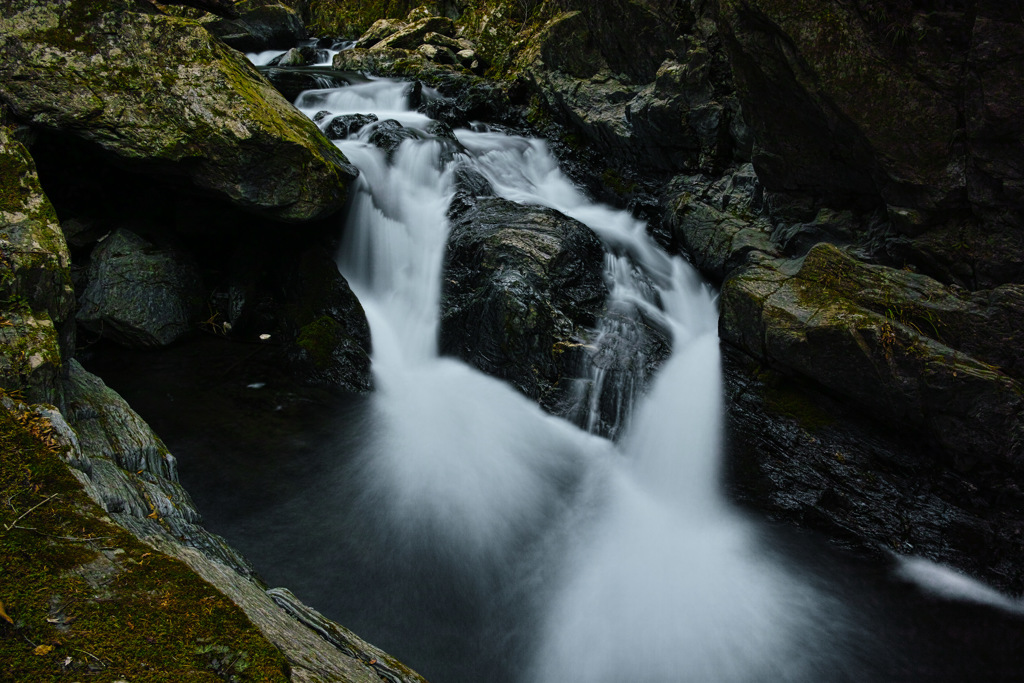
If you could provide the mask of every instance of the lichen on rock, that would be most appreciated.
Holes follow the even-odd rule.
[[[70,256],[56,213],[40,185],[33,160],[23,145],[15,139],[12,130],[0,125],[0,309],[25,307],[29,310],[43,312],[57,328],[62,354],[69,357],[74,347],[74,324],[71,319],[74,308],[74,295],[70,275]]]
[[[193,20],[161,14],[129,0],[34,2],[24,0],[0,20],[0,96],[18,117],[33,125],[70,133],[93,143],[144,172],[188,177],[201,190],[217,193],[244,208],[284,221],[305,221],[329,215],[341,208],[356,172],[343,155],[261,77],[244,56],[224,46]]]

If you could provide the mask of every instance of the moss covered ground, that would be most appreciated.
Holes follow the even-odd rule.
[[[289,672],[282,654],[264,639],[239,608],[178,561],[154,551],[108,521],[59,458],[46,421],[31,414],[0,408],[0,663],[0,681],[219,681],[287,681]]]

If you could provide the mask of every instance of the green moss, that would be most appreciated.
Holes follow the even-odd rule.
[[[835,422],[835,418],[821,407],[809,392],[794,380],[769,370],[759,377],[763,381],[765,405],[770,412],[793,419],[804,429],[809,432],[814,432],[829,426]]]
[[[181,563],[152,550],[106,520],[56,454],[48,423],[40,418],[0,409],[0,451],[4,456],[0,478],[0,558],[0,600],[13,623],[0,620],[0,661],[4,661],[5,680],[30,681],[116,680],[145,681],[287,681],[287,665],[279,651],[266,641],[238,608]],[[243,670],[233,669],[234,679],[224,675],[224,663],[215,664],[203,649],[207,645],[221,646],[249,664]]]
[[[310,4],[310,29],[315,34],[325,36],[357,37],[367,30],[375,21],[384,18],[405,18],[411,9],[424,5],[436,10],[438,3],[424,0],[313,0]]]
[[[331,364],[334,352],[344,336],[344,328],[339,322],[329,316],[324,315],[301,328],[297,340],[298,345],[309,354],[316,368],[322,370],[328,368]]]
[[[58,4],[54,3],[48,10],[56,14],[55,24],[52,28],[35,33],[31,36],[31,40],[66,50],[91,52],[97,49],[95,32],[86,30],[86,27],[96,22],[107,12],[122,10],[127,6],[123,0],[91,0],[87,2],[79,0]]]
[[[626,197],[631,195],[637,189],[637,183],[634,181],[626,180],[615,168],[607,168],[602,175],[602,180],[605,186],[612,190],[615,194],[621,197]]]
[[[14,212],[20,210],[31,194],[31,190],[23,180],[29,169],[27,165],[19,155],[9,153],[7,150],[1,150],[0,155],[0,212]]]

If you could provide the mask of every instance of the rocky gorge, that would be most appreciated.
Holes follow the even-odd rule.
[[[2,645],[22,679],[108,670],[133,680],[181,680],[183,670],[231,680],[422,680],[397,661],[263,580],[244,557],[202,526],[168,447],[126,402],[86,368],[95,342],[147,350],[185,344],[202,332],[272,357],[297,386],[356,393],[373,392],[371,329],[361,304],[335,265],[338,214],[350,203],[358,172],[335,143],[372,121],[306,118],[291,104],[303,91],[384,76],[408,80],[408,102],[430,118],[449,162],[465,150],[453,130],[482,122],[507,132],[545,136],[572,181],[595,197],[642,216],[661,245],[685,256],[718,288],[726,409],[725,485],[733,500],[780,525],[807,528],[861,559],[910,554],[944,562],[1013,596],[1024,591],[1021,490],[1024,299],[1020,75],[1024,27],[1016,4],[967,0],[939,4],[878,0],[703,0],[343,2],[336,0],[161,3],[142,0],[10,0],[0,20],[0,275],[5,499]],[[496,196],[487,178],[456,169],[441,303],[440,350],[506,382],[551,413],[573,418],[568,384],[596,343],[589,330],[605,310],[602,244],[588,227],[554,209],[524,206]],[[84,626],[111,601],[189,621],[151,628],[177,634],[170,656],[144,640],[130,650]],[[655,319],[640,319],[645,379],[667,358],[668,336]],[[370,141],[390,156],[419,130],[383,120]],[[606,406],[594,432],[614,436],[621,414]],[[276,63],[256,66],[237,50],[281,52]],[[172,573],[182,584],[155,598],[149,582]],[[24,558],[48,553],[56,557],[38,566]],[[41,588],[59,575],[60,591]]]

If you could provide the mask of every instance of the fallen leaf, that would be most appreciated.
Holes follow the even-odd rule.
[[[0,618],[2,618],[9,623],[13,625],[14,623],[10,616],[6,612],[2,601],[0,601]]]
[[[50,645],[39,645],[34,649],[33,654],[37,656],[43,656],[49,654],[54,648]]]

